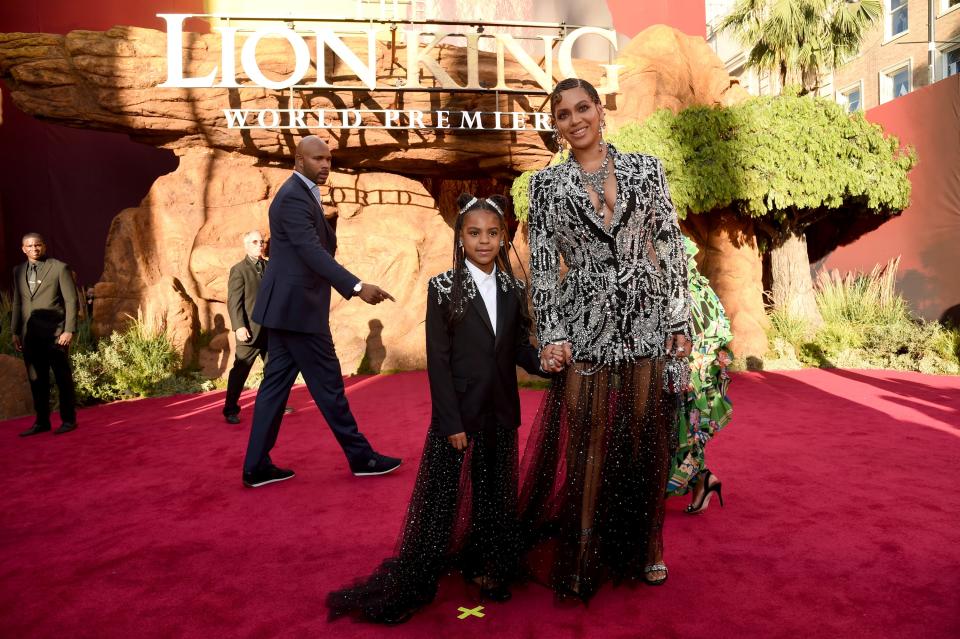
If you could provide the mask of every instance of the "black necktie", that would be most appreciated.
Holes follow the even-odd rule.
[[[264,260],[261,258],[257,258],[255,265],[255,269],[258,275],[262,276],[264,269]]]
[[[39,286],[38,275],[39,269],[37,263],[30,263],[28,266],[28,285],[31,295],[35,294]]]

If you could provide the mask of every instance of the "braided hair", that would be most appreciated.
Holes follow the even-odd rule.
[[[447,322],[448,331],[452,332],[466,312],[467,305],[464,299],[464,277],[471,277],[466,268],[466,254],[461,242],[461,235],[465,216],[472,211],[485,210],[496,214],[500,220],[501,232],[504,239],[503,245],[499,247],[495,260],[495,266],[509,276],[512,283],[516,280],[507,250],[513,245],[508,236],[507,224],[504,216],[507,209],[508,199],[501,195],[494,195],[487,198],[476,197],[468,193],[461,193],[457,200],[459,212],[454,225],[453,274],[450,296],[451,302],[448,307]],[[528,329],[531,321],[527,307],[526,288],[518,286],[511,287],[520,304],[522,320]]]

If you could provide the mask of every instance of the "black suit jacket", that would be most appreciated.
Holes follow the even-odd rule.
[[[31,295],[27,279],[27,261],[13,268],[12,333],[23,339],[52,339],[64,332],[76,332],[78,300],[76,285],[72,273],[67,264],[52,258],[46,258],[40,264],[39,276],[40,284],[35,293]]]
[[[332,286],[344,297],[349,298],[354,294],[353,288],[360,280],[335,261],[336,237],[334,230],[324,217],[322,209],[304,182],[296,175],[292,175],[278,191],[269,208],[270,242],[270,266],[266,269],[252,314],[252,320],[266,327],[306,333],[329,333],[329,311]]]
[[[497,286],[497,328],[495,336],[488,313],[479,292],[466,302],[468,309],[451,334],[447,329],[446,312],[451,302],[448,290],[454,271],[449,271],[431,279],[428,288],[426,323],[427,362],[432,404],[431,428],[447,436],[463,432],[478,432],[491,424],[484,416],[492,412],[501,426],[517,428],[520,424],[520,407],[517,386],[516,366],[520,366],[532,374],[546,376],[540,369],[537,351],[530,343],[530,324],[523,321],[517,289],[525,296],[523,284],[516,280],[509,284],[507,275],[499,272]],[[471,278],[469,272],[463,271],[462,277]]]
[[[249,343],[256,343],[261,332],[261,326],[252,319],[253,311],[257,297],[261,276],[257,274],[255,266],[247,256],[231,268],[229,274],[227,304],[232,330],[247,328],[251,333],[251,339]]]

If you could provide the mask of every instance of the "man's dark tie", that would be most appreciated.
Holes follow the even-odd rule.
[[[255,269],[259,277],[263,275],[264,270],[265,262],[262,258],[258,258],[255,264]]]
[[[28,266],[28,270],[27,275],[28,285],[31,295],[35,294],[39,286],[38,275],[39,271],[38,264],[34,263],[30,263]]]

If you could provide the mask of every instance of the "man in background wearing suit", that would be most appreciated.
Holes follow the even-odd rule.
[[[327,145],[317,136],[306,136],[296,148],[294,174],[280,187],[269,208],[271,260],[261,283],[252,318],[268,330],[268,356],[255,404],[253,420],[243,471],[243,484],[251,488],[292,478],[295,472],[274,466],[269,454],[276,442],[285,404],[298,373],[302,373],[308,389],[344,452],[352,472],[357,476],[385,474],[396,469],[402,460],[377,454],[359,430],[346,398],[340,365],[336,355],[329,324],[331,287],[346,299],[357,297],[370,305],[394,298],[377,286],[363,282],[333,259],[336,249],[336,233],[325,218],[320,200],[319,185],[325,183],[331,169],[331,154]]]
[[[267,351],[267,332],[251,319],[260,283],[266,263],[264,259],[264,242],[261,232],[254,230],[247,233],[242,237],[246,254],[243,260],[232,266],[229,273],[227,303],[231,326],[235,333],[236,342],[234,363],[229,373],[223,413],[226,421],[231,424],[240,424],[240,414],[239,398],[252,367],[257,357],[265,358]]]
[[[37,420],[30,428],[20,433],[22,437],[34,435],[51,430],[50,415],[50,388],[49,375],[52,367],[59,393],[61,424],[53,434],[63,434],[76,429],[75,394],[69,355],[69,347],[77,326],[77,288],[71,271],[65,263],[45,256],[46,247],[42,235],[28,232],[22,239],[22,249],[28,260],[14,268],[11,328],[14,348],[23,353]]]

